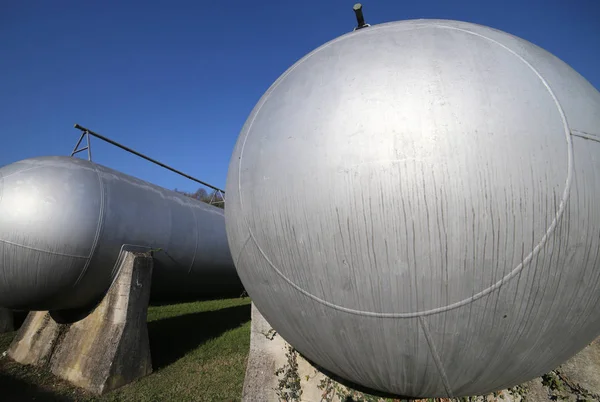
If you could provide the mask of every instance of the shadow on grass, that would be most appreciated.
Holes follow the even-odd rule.
[[[154,370],[167,366],[209,340],[218,337],[226,331],[239,327],[250,320],[250,305],[243,305],[211,311],[192,313],[160,320],[148,322],[148,329],[152,361]],[[42,369],[30,366],[23,366],[12,361],[1,359],[0,364],[0,401],[68,401],[93,399],[90,395],[64,381],[60,380],[49,373],[47,369]],[[20,325],[27,313],[21,313],[19,317],[15,317],[15,323]]]
[[[188,352],[196,348],[207,341],[220,335],[228,330],[236,328],[250,320],[250,305],[244,305],[212,311],[194,313],[148,322],[148,328],[152,362],[154,370],[167,366],[182,357]]]
[[[248,296],[242,288],[226,292],[220,291],[214,294],[207,294],[200,296],[193,293],[180,293],[176,295],[168,294],[164,295],[160,294],[153,294],[149,306],[153,306],[157,307],[182,303],[199,302],[243,297],[244,295]]]
[[[74,401],[75,399],[60,395],[48,390],[46,390],[36,385],[31,381],[24,380],[15,376],[0,373],[0,400],[8,402],[13,401],[59,401],[61,402]]]

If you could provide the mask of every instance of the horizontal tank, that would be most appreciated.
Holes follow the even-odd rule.
[[[92,162],[72,157],[53,156],[27,159],[0,168],[0,306],[16,309],[39,310],[62,310],[84,308],[92,305],[101,299],[117,275],[119,256],[122,250],[155,250],[152,298],[189,295],[210,296],[242,290],[227,243],[223,210]]]

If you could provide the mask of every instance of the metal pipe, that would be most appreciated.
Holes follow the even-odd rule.
[[[104,136],[80,125],[75,123],[74,127],[86,133],[122,149],[171,171],[207,187],[220,192],[224,195],[225,191],[217,187],[211,185],[194,177],[173,168],[167,165],[149,157]],[[81,138],[80,140],[77,145],[81,142]]]
[[[362,10],[362,4],[360,3],[356,3],[353,7],[357,22],[357,26],[355,30],[370,26],[369,24],[365,23],[365,22]]]

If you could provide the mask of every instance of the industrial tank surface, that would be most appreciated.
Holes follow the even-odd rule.
[[[600,335],[600,207],[600,94],[591,84],[558,58],[531,43],[501,31],[470,23],[442,20],[410,20],[364,28],[331,41],[299,60],[272,85],[252,112],[242,130],[231,158],[227,182],[226,229],[235,265],[249,295],[272,326],[304,356],[341,378],[372,390],[413,397],[465,396],[485,393],[519,384],[555,368]]]
[[[121,250],[145,251],[156,248],[152,290],[153,297],[163,297],[170,294],[216,295],[241,289],[241,284],[235,270],[227,242],[223,210],[97,164],[77,158],[56,156],[30,158],[0,168],[0,306],[16,309],[35,310],[61,310],[86,308],[100,300],[114,280]]]

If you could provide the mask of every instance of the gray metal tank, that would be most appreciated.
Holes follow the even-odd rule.
[[[156,252],[152,294],[154,298],[190,294],[208,296],[238,291],[242,287],[233,265],[226,237],[223,210],[97,164],[77,158],[57,156],[30,158],[0,168],[0,306],[16,309],[37,310],[63,310],[86,308],[101,299],[116,276],[117,261],[121,250],[142,250],[162,248]]]
[[[600,334],[600,94],[589,82],[558,58],[525,40],[481,25],[445,20],[410,20],[364,28],[326,43],[294,64],[269,89],[255,107],[242,130],[233,153],[228,172],[226,221],[229,243],[239,275],[253,301],[276,331],[302,354],[331,373],[368,389],[414,397],[444,397],[482,394],[518,384],[550,371],[580,350]]]

